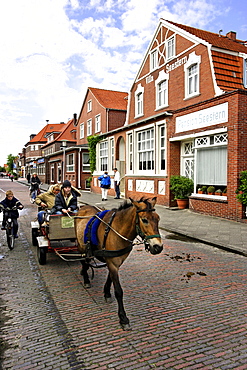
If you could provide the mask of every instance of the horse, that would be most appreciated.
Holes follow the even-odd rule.
[[[159,217],[154,208],[156,201],[156,197],[149,199],[144,199],[143,197],[139,200],[134,200],[130,198],[130,202],[126,201],[117,208],[107,211],[106,209],[103,214],[99,214],[99,207],[88,205],[81,206],[75,218],[75,230],[77,241],[77,246],[80,252],[86,258],[81,261],[82,265],[81,275],[83,276],[85,288],[90,288],[90,282],[88,274],[91,259],[95,257],[100,261],[105,261],[108,269],[108,275],[104,287],[104,295],[106,302],[111,302],[111,285],[113,282],[115,296],[118,304],[118,315],[120,324],[123,330],[132,330],[123,305],[123,291],[120,283],[119,274],[119,269],[132,250],[135,238],[139,235],[147,251],[154,255],[161,253],[163,249],[161,238],[158,227]],[[86,238],[86,229],[89,236],[88,225],[93,219],[98,221],[97,229],[93,231],[95,241]]]

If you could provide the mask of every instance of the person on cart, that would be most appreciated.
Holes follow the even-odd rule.
[[[41,182],[38,176],[37,177],[37,173],[33,173],[32,177],[30,181],[31,181],[30,193],[31,197],[31,203],[34,203],[36,198],[40,191],[39,186],[41,183]]]
[[[6,196],[4,200],[0,202],[0,212],[3,211],[3,220],[1,230],[5,230],[6,228],[6,221],[8,213],[5,211],[10,208],[11,216],[11,217],[13,221],[14,232],[15,238],[18,238],[18,223],[17,219],[19,218],[19,214],[18,209],[23,209],[24,207],[20,201],[16,198],[15,198],[13,193],[11,190],[7,190],[9,191],[6,191]]]
[[[78,211],[77,198],[82,195],[81,194],[76,188],[72,187],[72,186],[69,180],[65,180],[63,184],[62,183],[61,191],[56,195],[55,200],[55,204],[51,211],[51,214],[61,214],[66,215],[70,213],[75,213]]]
[[[54,184],[49,187],[48,191],[40,194],[36,197],[35,202],[37,204],[39,208],[38,216],[38,221],[40,225],[44,222],[46,212],[52,209],[55,203],[55,197],[60,191],[60,185],[58,184]]]

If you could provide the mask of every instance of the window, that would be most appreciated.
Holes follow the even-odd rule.
[[[92,134],[92,119],[89,119],[87,122],[87,136],[93,135]]]
[[[67,172],[73,172],[75,170],[74,167],[74,153],[70,154],[69,153],[66,157],[66,164],[67,164],[66,168]]]
[[[192,66],[188,69],[188,95],[190,95],[194,94],[198,92],[198,65],[196,64]]]
[[[62,173],[61,164],[58,164],[57,171],[57,179],[59,183],[62,181]]]
[[[142,171],[150,170],[154,170],[154,128],[147,130],[139,132],[138,131],[137,138],[137,146],[138,162],[139,170]]]
[[[156,109],[159,109],[168,106],[168,86],[169,74],[165,73],[163,69],[161,72],[160,70],[158,77],[155,82],[156,90]]]
[[[244,87],[247,88],[247,59],[245,59],[243,65],[244,63],[244,70],[243,74],[244,80]]]
[[[90,172],[90,164],[89,153],[83,153],[82,158],[83,163],[82,164],[82,171],[85,172]]]
[[[114,139],[110,139],[110,158],[109,167],[109,169],[111,164],[111,168],[112,170],[115,166],[114,165]]]
[[[199,68],[201,60],[201,56],[197,56],[194,52],[189,55],[188,61],[187,61],[184,66],[185,76],[185,98],[188,98],[199,95]]]
[[[139,84],[135,92],[135,117],[138,117],[143,115],[143,101],[144,87],[141,86],[141,84]]]
[[[165,129],[165,125],[161,125],[160,127],[159,125],[159,131],[160,149],[160,158],[159,165],[160,171],[165,171],[166,169],[166,142]]]
[[[171,58],[175,57],[175,40],[174,36],[170,38],[167,42],[167,60],[171,59]]]
[[[151,71],[155,70],[158,66],[158,53],[157,49],[155,50],[153,50],[150,55],[150,71]]]
[[[80,139],[83,139],[84,137],[84,123],[81,123],[80,126]]]
[[[95,132],[100,132],[101,128],[101,118],[100,114],[96,116],[95,119]]]
[[[54,182],[55,181],[54,174],[54,165],[51,165],[51,182]]]
[[[227,186],[227,148],[228,138],[227,133],[221,133],[213,135],[203,137],[195,139],[196,157],[196,183],[201,185]]]
[[[182,175],[189,178],[194,180],[194,152],[193,141],[188,141],[190,142],[183,142],[182,145]]]
[[[93,111],[92,110],[92,100],[89,100],[87,103],[87,112]]]
[[[106,141],[99,143],[99,155],[100,167],[100,171],[107,171],[108,169],[108,142]]]
[[[128,150],[129,158],[128,156],[129,160],[129,171],[132,171],[133,169],[133,134],[129,134],[128,137]]]

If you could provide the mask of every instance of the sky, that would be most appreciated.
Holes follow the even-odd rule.
[[[18,155],[29,140],[30,134],[36,134],[48,123],[67,122],[75,113],[79,114],[88,86],[128,92],[133,82],[152,37],[161,18],[217,33],[221,30],[223,35],[230,31],[236,31],[238,39],[247,40],[247,2],[243,0],[6,0],[0,0],[0,166],[7,162],[7,155]]]

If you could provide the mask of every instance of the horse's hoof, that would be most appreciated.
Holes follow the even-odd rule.
[[[132,329],[129,323],[127,324],[121,324],[122,329],[125,331],[131,331]]]
[[[83,285],[85,289],[87,289],[91,288],[91,284],[89,283],[84,283]]]
[[[107,303],[112,303],[112,297],[105,297],[106,304]]]

